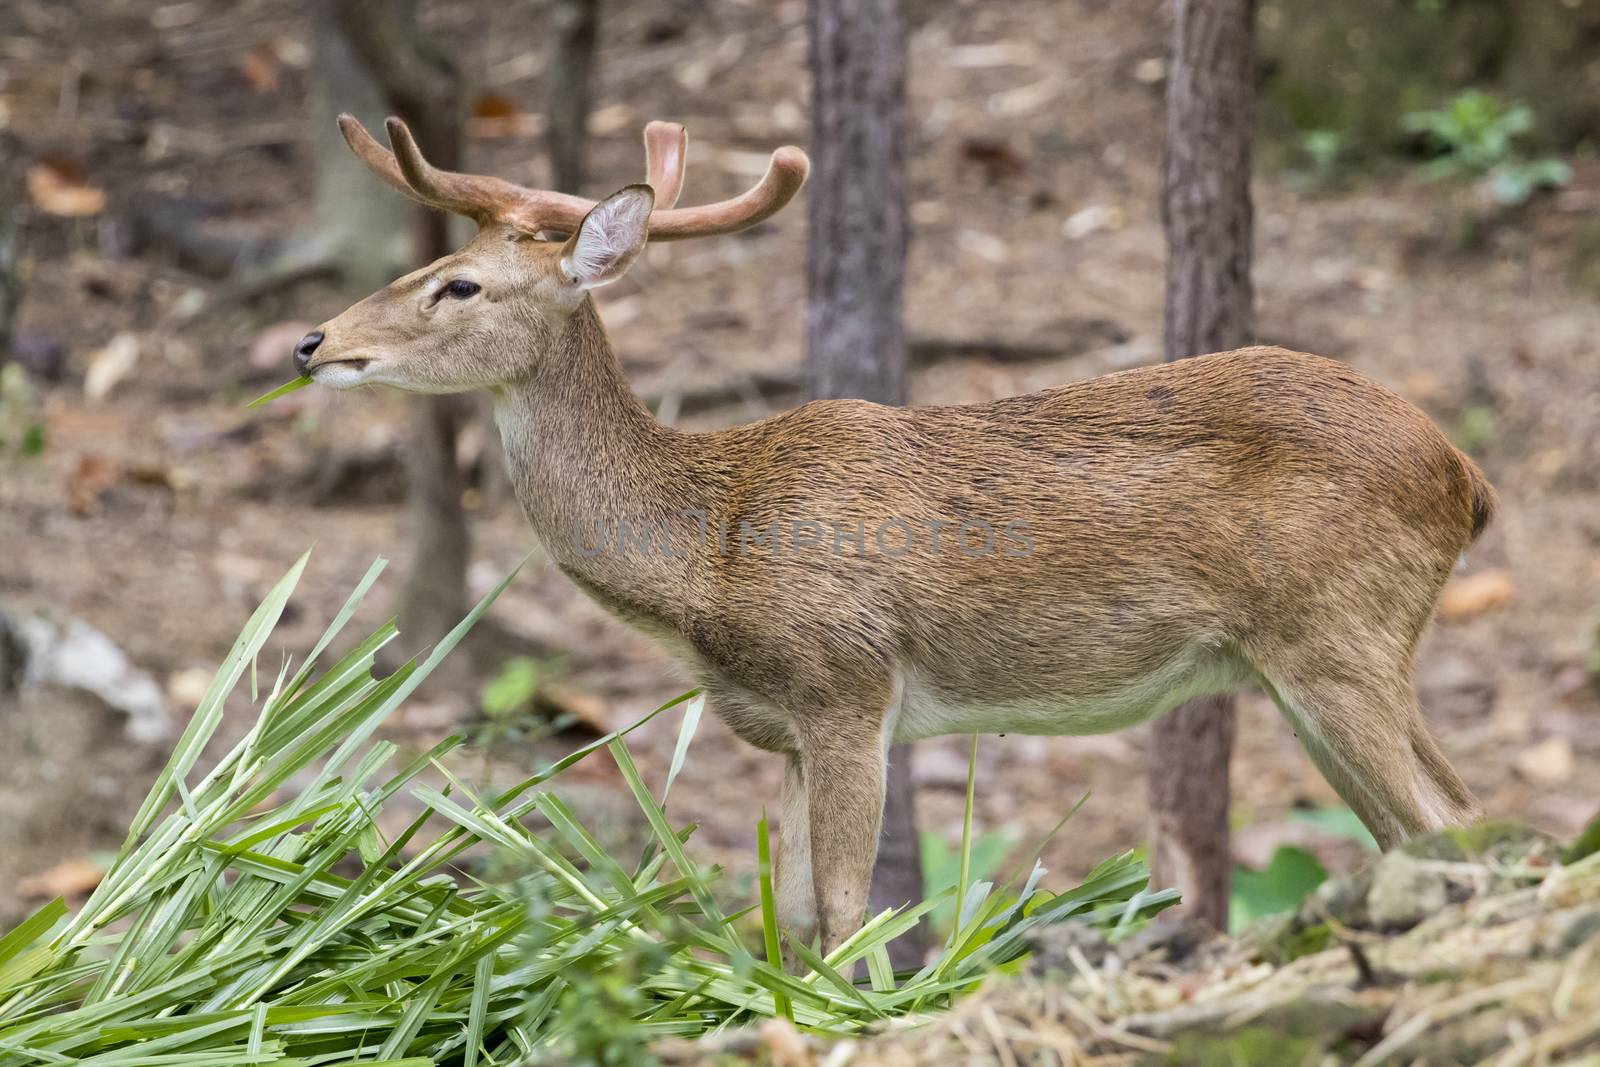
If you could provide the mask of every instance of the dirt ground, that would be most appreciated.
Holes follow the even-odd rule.
[[[392,477],[349,478],[332,501],[313,503],[301,486],[346,456],[382,452],[404,429],[398,397],[305,391],[256,412],[242,403],[289,376],[288,342],[350,301],[335,285],[310,283],[195,318],[183,314],[223,285],[181,271],[160,248],[125,258],[127,214],[152,195],[210,206],[217,233],[265,235],[293,230],[311,197],[304,19],[289,0],[49,4],[17,0],[0,32],[0,120],[30,153],[70,159],[110,198],[100,217],[41,222],[18,340],[66,353],[63,381],[41,386],[47,445],[36,458],[0,455],[0,603],[78,616],[101,630],[165,684],[217,664],[264,589],[313,544],[313,562],[270,656],[306,649],[375,555],[396,563],[360,619],[376,624],[408,561],[407,520]],[[1464,565],[1453,618],[1432,629],[1418,667],[1424,703],[1449,755],[1488,808],[1570,839],[1600,805],[1600,699],[1590,667],[1600,638],[1600,304],[1569,282],[1578,232],[1600,202],[1600,165],[1578,160],[1572,187],[1513,215],[1493,214],[1459,187],[1420,184],[1396,164],[1364,173],[1339,191],[1312,191],[1292,173],[1262,173],[1255,188],[1260,339],[1347,360],[1423,406],[1478,456],[1503,496],[1501,516]],[[1157,0],[912,4],[912,256],[907,311],[914,338],[971,344],[974,354],[938,361],[915,378],[914,401],[947,404],[1003,396],[1159,359],[1163,252],[1157,204],[1163,16]],[[684,121],[692,135],[687,203],[736,192],[768,149],[806,138],[803,4],[714,0],[608,6],[599,73],[591,194],[639,178],[638,128],[652,116]],[[626,281],[601,292],[602,311],[639,390],[661,396],[732,375],[793,366],[803,355],[803,210],[797,205],[748,236],[653,248]],[[45,890],[19,878],[113,847],[165,751],[128,744],[102,708],[60,692],[34,689],[0,702],[0,920]],[[1039,837],[1086,790],[1093,797],[1044,854],[1054,878],[1069,878],[1144,835],[1146,731],[1084,739],[984,738],[980,744],[977,823],[1025,842]],[[567,684],[596,695],[617,725],[681,690],[665,658],[588,604],[540,557],[514,501],[493,482],[470,493],[477,592],[536,552],[492,616],[508,632],[562,651]],[[697,854],[748,875],[760,804],[775,802],[781,766],[708,721],[674,792],[675,817],[699,823]],[[1306,836],[1290,809],[1336,802],[1264,697],[1244,695],[1233,789],[1241,858],[1259,863],[1275,841]],[[538,3],[427,4],[439,35],[479,83],[532,117],[543,103]],[[924,743],[915,762],[923,827],[958,834],[966,740]],[[475,125],[469,165],[534,183],[546,174],[536,135]],[[397,739],[422,745],[474,718],[472,685],[461,683],[420,700],[392,728]],[[121,333],[137,342],[138,363],[98,401],[86,397],[85,376]],[[470,774],[510,779],[557,750],[504,743],[465,761]],[[645,772],[663,778],[677,731],[675,718],[642,730],[635,749]],[[767,406],[753,399],[695,416],[704,425],[758,417]],[[984,351],[1043,344],[1060,356],[1017,362]],[[580,784],[588,805],[616,803],[604,777]],[[1326,841],[1309,841],[1337,866],[1351,859]],[[237,730],[250,712],[242,700],[228,711]]]

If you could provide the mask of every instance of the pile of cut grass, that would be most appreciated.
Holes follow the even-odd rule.
[[[765,819],[760,824],[761,904],[734,914],[715,895],[718,872],[695,863],[685,851],[692,829],[673,826],[663,806],[698,720],[699,705],[689,693],[496,795],[480,796],[451,776],[440,759],[463,742],[455,736],[397,767],[398,749],[373,733],[454,647],[505,586],[503,581],[426,657],[379,681],[371,676],[374,656],[398,631],[389,622],[326,668],[323,659],[384,567],[376,562],[298,669],[285,665],[263,692],[255,663],[307,563],[303,556],[262,602],[214,678],[100,885],[76,915],[58,898],[0,938],[0,1065],[75,1063],[108,1067],[270,1064],[504,1065],[552,1054],[610,1063],[660,1037],[694,1037],[779,1014],[813,1030],[848,1034],[883,1019],[941,1010],[988,972],[1018,965],[1034,927],[1068,918],[1124,929],[1174,901],[1175,893],[1146,891],[1147,871],[1131,854],[1113,857],[1068,893],[1044,892],[1037,863],[1018,891],[966,881],[914,907],[880,914],[827,958],[796,945],[810,973],[787,975],[778,962]],[[548,785],[560,772],[602,750],[615,761],[651,829],[644,855],[625,861],[607,851]],[[676,705],[689,709],[661,799],[645,784],[624,742],[627,732]],[[936,960],[912,974],[892,971],[886,944],[952,895],[963,901],[956,929]],[[212,769],[195,770],[245,672],[259,715],[247,734]],[[466,853],[481,846],[510,855],[531,872],[504,886],[479,880]],[[378,828],[385,806],[404,791],[424,810],[392,840]],[[430,767],[449,784],[437,789],[418,779]],[[963,857],[971,844],[971,780]],[[867,981],[850,979],[864,961]]]

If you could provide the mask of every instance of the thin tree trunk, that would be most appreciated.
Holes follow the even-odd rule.
[[[276,265],[286,270],[325,260],[337,268],[341,284],[364,296],[411,269],[416,252],[404,229],[415,206],[398,195],[374,194],[372,174],[346,147],[334,120],[338,114],[348,111],[376,130],[393,105],[343,29],[339,9],[344,0],[310,0],[314,60],[308,71],[308,98],[314,173],[314,198],[307,227],[290,241]]]
[[[461,398],[450,396],[422,396],[409,398],[408,493],[414,552],[398,612],[409,646],[433,643],[459,621],[466,608],[466,575],[470,538],[461,498],[464,482],[455,455],[457,432],[465,411]],[[462,154],[463,85],[458,69],[417,22],[415,0],[336,0],[336,15],[343,32],[396,111],[408,122],[426,158],[443,169],[458,170]],[[450,252],[449,217],[439,211],[418,209],[415,236],[417,258],[425,263]]]
[[[904,404],[907,399],[908,357],[903,327],[903,293],[907,238],[905,155],[906,33],[898,0],[812,0],[809,10],[810,63],[813,86],[813,164],[808,195],[808,336],[807,385],[814,398],[856,397],[888,404]],[[883,837],[870,893],[872,911],[919,901],[924,893],[908,745],[891,748]],[[920,926],[889,946],[895,967],[919,966],[927,952],[926,931]]]
[[[587,125],[592,103],[593,72],[600,12],[600,0],[555,0],[550,17],[550,56],[545,79],[546,88],[547,142],[555,187],[559,191],[578,194],[585,177],[587,152]]]
[[[1173,0],[1168,56],[1167,126],[1162,176],[1163,212],[1168,248],[1164,346],[1168,361],[1250,344],[1253,333],[1251,162],[1254,0]],[[1232,858],[1229,839],[1229,762],[1236,724],[1231,696],[1192,701],[1156,723],[1149,781],[1153,820],[1150,850],[1154,885],[1176,885],[1184,894],[1183,914],[1226,930]]]
[[[23,296],[24,225],[29,210],[24,192],[23,159],[20,142],[12,135],[0,130],[0,366],[11,358],[11,342],[15,319]]]
[[[907,234],[905,159],[905,33],[898,0],[811,0],[809,21],[813,119],[813,163],[808,190],[808,387],[813,397],[856,397],[894,404],[906,403],[908,362],[903,327],[903,295]]]

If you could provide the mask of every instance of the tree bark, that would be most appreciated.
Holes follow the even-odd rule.
[[[1250,344],[1253,333],[1251,162],[1254,0],[1173,0],[1168,54],[1167,125],[1162,173],[1162,208],[1168,248],[1164,334],[1165,356],[1169,361]],[[1231,696],[1192,701],[1156,723],[1149,781],[1153,821],[1150,851],[1154,885],[1176,885],[1185,895],[1179,914],[1227,929],[1231,866],[1229,834],[1229,762],[1236,724]]]
[[[813,84],[812,168],[808,191],[808,387],[814,397],[862,397],[883,403],[904,404],[907,398],[907,361],[902,312],[907,233],[905,158],[905,40],[898,0],[814,0],[810,5],[810,61]]]
[[[11,343],[15,320],[23,295],[24,236],[26,219],[28,214],[23,168],[24,157],[19,140],[9,133],[0,131],[0,365],[4,365],[12,356]]]
[[[314,175],[314,194],[308,228],[293,237],[276,266],[286,270],[324,260],[337,269],[341,284],[363,295],[383,286],[410,269],[416,252],[404,229],[414,206],[399,195],[374,194],[374,177],[346,146],[334,120],[339,113],[348,111],[376,130],[393,105],[368,65],[356,51],[339,12],[345,0],[312,0],[313,63],[307,74]]]
[[[409,647],[434,643],[459,621],[466,609],[466,573],[471,540],[460,498],[465,484],[455,456],[457,432],[466,412],[461,398],[450,396],[409,397],[408,494],[414,552],[397,613]],[[424,31],[416,16],[416,0],[335,0],[335,14],[340,28],[393,107],[410,126],[423,153],[440,169],[459,170],[462,153],[463,83],[455,64]],[[422,207],[416,212],[415,243],[417,259],[426,263],[451,251],[448,214]]]
[[[805,381],[813,398],[855,397],[891,405],[907,401],[908,357],[903,325],[903,291],[908,236],[905,169],[906,34],[898,0],[812,0],[809,6],[809,59],[813,89],[812,169],[808,189],[808,351]],[[873,912],[922,900],[924,893],[908,745],[891,748],[883,837],[868,902]],[[926,930],[921,925],[889,946],[891,959],[897,968],[920,966],[927,949]]]
[[[587,155],[587,125],[592,103],[593,71],[599,24],[600,0],[555,0],[550,17],[550,54],[545,81],[546,88],[547,144],[555,190],[578,194],[585,178]]]

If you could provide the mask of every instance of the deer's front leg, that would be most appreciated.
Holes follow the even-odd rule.
[[[801,756],[810,826],[812,875],[823,953],[829,953],[860,927],[868,901],[868,892],[878,848],[885,793],[885,750],[879,736],[855,737],[836,735],[816,740]]]
[[[775,878],[779,925],[791,939],[810,945],[817,931],[817,911],[812,867],[810,816],[803,765],[798,754],[789,754],[783,784]],[[792,972],[797,970],[797,959],[785,948],[785,966]]]

